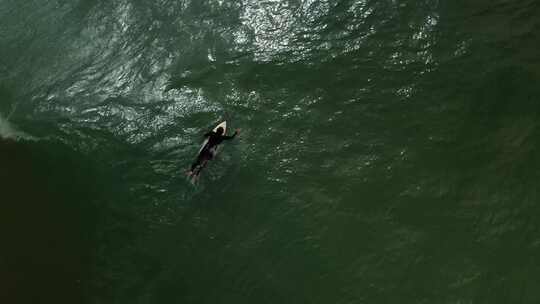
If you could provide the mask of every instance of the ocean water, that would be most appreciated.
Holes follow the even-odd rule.
[[[60,0],[0,1],[0,303],[456,303],[538,303],[540,299],[540,198],[538,187],[540,172],[540,56],[540,2],[532,0],[418,0],[276,0],[272,1],[172,0],[142,1]],[[187,181],[184,173],[194,159],[205,132],[222,120],[242,131],[205,170],[196,186]]]

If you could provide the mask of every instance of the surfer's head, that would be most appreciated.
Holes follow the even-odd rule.
[[[221,127],[217,128],[216,132],[218,135],[222,135],[224,130],[222,129],[224,128]]]

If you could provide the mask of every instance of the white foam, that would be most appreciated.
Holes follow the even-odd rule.
[[[11,125],[7,119],[5,119],[1,114],[0,116],[0,137],[3,138],[17,139],[19,138],[28,137],[22,132],[17,130]]]

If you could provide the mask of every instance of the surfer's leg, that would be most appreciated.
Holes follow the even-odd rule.
[[[204,149],[199,155],[196,162],[192,165],[191,172],[190,170],[189,175],[198,176],[202,170],[207,164],[208,161],[212,159],[212,151],[207,149]]]
[[[198,177],[203,168],[207,165],[208,161],[208,159],[204,159],[206,160],[203,160],[201,164],[198,167],[196,173],[194,170],[194,176]]]
[[[191,166],[190,171],[189,169],[188,175],[192,175],[195,174],[195,170],[199,167],[201,166],[201,164],[204,160],[203,154],[200,154],[195,161]]]

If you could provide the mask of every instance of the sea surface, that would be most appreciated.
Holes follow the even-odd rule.
[[[239,303],[404,304],[540,303],[540,0],[191,0],[0,0],[0,299],[0,303],[108,304]],[[198,183],[190,184],[185,175],[207,131],[226,119],[230,130],[241,128],[240,136],[225,143],[221,152],[203,172]]]

